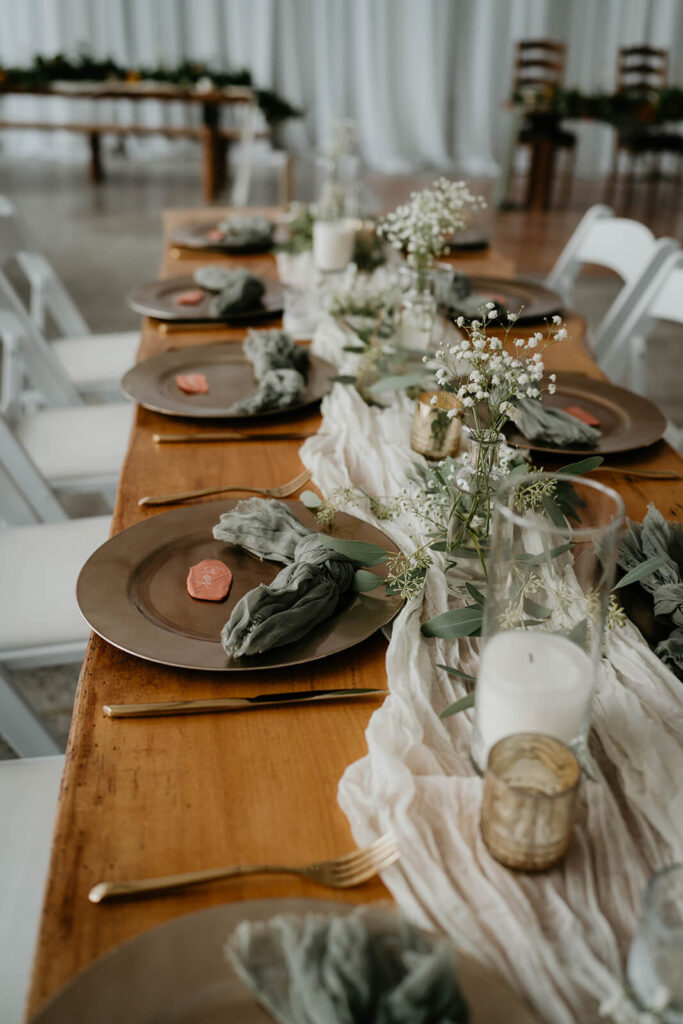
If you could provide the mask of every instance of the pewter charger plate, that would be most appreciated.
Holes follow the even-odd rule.
[[[336,369],[329,363],[310,353],[306,389],[300,402],[282,409],[251,413],[230,414],[228,410],[235,403],[257,389],[258,385],[253,373],[253,367],[243,354],[241,346],[231,342],[179,348],[162,353],[138,364],[126,373],[121,384],[123,391],[145,408],[172,416],[201,419],[221,418],[250,419],[257,417],[282,415],[317,402],[331,390]],[[206,394],[188,394],[181,391],[175,381],[176,374],[187,374],[202,373],[207,377],[210,391]]]
[[[209,307],[212,299],[216,293],[203,289],[206,294],[200,303],[190,306],[179,305],[175,300],[180,293],[198,288],[191,274],[149,282],[134,289],[128,294],[127,303],[134,311],[153,318],[176,323],[194,323],[207,322],[224,323],[234,326],[245,326],[279,318],[283,311],[283,293],[281,283],[271,278],[262,278],[266,290],[259,305],[249,310],[217,316],[211,314]]]
[[[329,900],[303,899],[270,899],[228,903],[175,918],[122,944],[78,973],[31,1019],[33,1024],[162,1024],[272,1024],[273,1017],[261,1008],[227,961],[223,949],[227,939],[242,920],[264,920],[278,914],[345,914],[353,908],[350,904]],[[459,982],[469,1006],[471,1024],[537,1024],[536,1020],[501,979],[460,951],[457,956]]]
[[[117,534],[95,551],[82,569],[77,584],[77,598],[81,613],[94,631],[115,646],[131,654],[156,663],[188,669],[229,672],[284,667],[317,660],[345,650],[361,642],[388,623],[401,606],[401,598],[388,596],[382,586],[369,593],[349,593],[342,601],[335,614],[298,641],[249,658],[230,659],[219,642],[220,632],[238,600],[260,583],[270,584],[283,565],[258,559],[242,549],[212,538],[212,529],[223,513],[235,507],[237,500],[223,500],[178,508],[146,519]],[[190,567],[207,558],[222,560],[233,571],[232,589],[223,602],[194,600],[187,592],[186,581]],[[372,542],[394,552],[395,546],[387,535],[349,515],[337,514],[331,532],[334,537]],[[299,501],[286,502],[301,523],[318,530],[314,515]],[[371,570],[382,576],[385,565]]]
[[[272,251],[275,243],[273,239],[265,239],[259,242],[251,242],[244,244],[209,238],[209,232],[217,227],[217,223],[196,222],[180,226],[173,231],[170,241],[175,245],[194,250],[222,252],[237,255],[246,255],[259,254]]]

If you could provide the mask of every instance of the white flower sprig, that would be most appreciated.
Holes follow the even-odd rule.
[[[518,399],[540,397],[542,389],[554,394],[556,374],[549,374],[546,389],[542,384],[544,373],[543,352],[551,345],[567,338],[567,331],[559,316],[554,316],[547,326],[545,334],[539,331],[526,338],[517,337],[509,344],[517,317],[510,313],[501,338],[490,333],[498,314],[493,302],[483,305],[481,318],[467,325],[461,316],[455,324],[465,332],[462,339],[449,346],[442,346],[434,355],[436,384],[456,395],[462,405],[471,430],[476,435],[491,432],[500,433]],[[458,414],[458,410],[449,410],[447,414],[451,418]],[[505,348],[514,347],[514,355]]]
[[[465,181],[452,181],[441,177],[428,189],[412,193],[407,203],[401,205],[380,222],[379,231],[394,248],[405,253],[409,264],[417,269],[422,269],[433,259],[445,251],[447,236],[467,226],[470,212],[487,206],[484,198],[471,192]]]

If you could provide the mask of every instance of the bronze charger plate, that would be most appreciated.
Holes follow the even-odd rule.
[[[221,252],[237,255],[249,255],[270,252],[275,244],[273,238],[264,240],[258,243],[238,244],[225,241],[211,239],[207,233],[216,228],[218,222],[209,223],[205,222],[196,222],[182,225],[176,228],[171,235],[172,244],[193,250]]]
[[[277,280],[270,278],[263,278],[266,290],[259,305],[250,310],[227,314],[219,317],[212,315],[209,310],[211,300],[216,293],[205,290],[205,298],[197,305],[185,306],[175,303],[175,297],[182,292],[199,288],[190,274],[149,282],[134,289],[128,294],[127,303],[134,311],[153,318],[178,323],[195,323],[206,322],[225,323],[236,326],[249,325],[278,318],[282,315],[284,302],[282,286]]]
[[[230,672],[284,667],[317,660],[346,650],[369,637],[392,619],[402,604],[401,598],[388,596],[382,586],[369,593],[348,593],[334,614],[300,640],[248,658],[231,659],[220,646],[220,632],[240,598],[260,583],[270,584],[282,568],[282,564],[259,559],[240,548],[212,538],[212,529],[223,513],[235,507],[237,500],[224,500],[182,507],[149,518],[118,533],[96,550],[82,568],[77,585],[77,600],[84,618],[98,635],[126,652],[160,664],[189,669]],[[190,567],[207,558],[222,560],[233,571],[233,585],[226,599],[220,603],[191,599],[185,585]],[[337,514],[330,532],[335,537],[372,542],[394,552],[394,542],[379,530],[347,514]],[[304,525],[319,531],[314,515],[299,501],[289,501],[289,508]],[[382,565],[371,570],[383,576],[387,568]]]
[[[482,296],[483,301],[494,300],[500,303],[510,312],[518,316],[517,323],[524,324],[546,319],[561,311],[563,303],[559,294],[541,284],[523,278],[507,279],[468,275],[472,292]],[[453,317],[457,316],[457,312],[453,310],[449,313]]]
[[[563,409],[578,405],[598,419],[601,436],[595,448],[560,448],[528,441],[513,424],[508,424],[505,431],[508,443],[516,447],[549,453],[583,455],[599,455],[620,453],[651,445],[661,438],[667,426],[666,418],[656,405],[644,397],[608,382],[566,372],[557,373],[556,392],[552,395],[546,393],[542,397],[542,404],[548,408]]]
[[[243,920],[265,920],[279,914],[346,914],[354,907],[341,901],[291,898],[242,901],[224,904],[174,918],[131,939],[89,964],[62,987],[32,1018],[32,1024],[160,1024],[272,1024],[273,1017],[260,1007],[246,985],[240,980],[224,954],[225,942]],[[490,1024],[495,1020],[509,1024],[535,1024],[536,1019],[500,978],[461,951],[457,953],[458,979],[470,1010],[470,1024]]]
[[[241,346],[231,342],[181,348],[165,352],[139,363],[126,373],[121,383],[123,391],[145,408],[172,416],[191,418],[222,418],[251,419],[256,417],[281,415],[317,402],[331,390],[336,369],[329,363],[310,353],[306,390],[300,402],[282,409],[251,413],[229,414],[229,408],[258,387],[251,362],[244,356]],[[204,373],[209,383],[209,392],[205,394],[186,394],[175,383],[175,374]]]

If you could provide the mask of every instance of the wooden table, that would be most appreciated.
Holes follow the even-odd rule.
[[[385,686],[385,640],[378,635],[351,650],[328,660],[262,675],[202,673],[166,668],[131,657],[94,636],[79,680],[28,1007],[30,1013],[79,969],[124,940],[179,915],[228,901],[270,897],[335,897],[341,900],[367,901],[388,895],[377,879],[353,891],[326,891],[297,878],[255,877],[210,885],[149,901],[94,906],[87,901],[88,888],[104,878],[136,878],[240,862],[275,861],[300,862],[337,855],[354,847],[349,827],[335,800],[338,781],[347,765],[366,753],[364,732],[376,701],[268,709],[254,713],[111,721],[101,714],[102,703],[147,701],[333,687]],[[177,430],[178,422],[138,408],[122,473],[113,524],[114,532],[157,513],[135,504],[142,494],[167,492],[234,481],[261,486],[284,482],[301,471],[297,442],[154,446],[152,433]],[[681,519],[683,484],[645,480],[632,482],[606,472],[600,478],[623,493],[630,516],[641,519],[652,499],[667,518]],[[583,321],[572,316],[569,328],[575,339],[550,350],[551,367],[600,376],[593,361],[580,345]],[[167,211],[163,276],[192,272],[198,258],[171,258],[168,240],[170,229],[198,217],[215,218],[216,211]],[[147,320],[139,356],[144,359],[172,345],[207,343],[207,332],[188,330],[169,339]],[[682,461],[662,442],[646,452],[619,459],[620,463],[681,469]],[[499,273],[505,262],[494,252],[457,257],[456,264],[471,272]],[[242,258],[257,273],[275,273],[271,255]],[[316,429],[318,412],[291,415],[303,429]],[[244,331],[222,330],[215,335],[240,340]]]
[[[153,101],[190,103],[201,107],[202,127],[130,125],[104,122],[69,122],[0,120],[0,129],[62,130],[84,134],[88,139],[90,152],[89,173],[91,182],[98,185],[104,178],[100,142],[101,134],[114,134],[118,136],[160,134],[172,138],[191,138],[200,142],[202,149],[202,174],[203,198],[208,202],[217,197],[226,184],[228,145],[239,137],[239,132],[221,127],[221,113],[224,106],[237,104],[252,107],[257,103],[254,91],[250,87],[238,86],[204,91],[183,87],[159,84],[152,88],[135,82],[122,82],[74,89],[56,86],[47,89],[23,90],[13,94],[68,99]],[[0,97],[12,94],[9,90],[0,90]]]

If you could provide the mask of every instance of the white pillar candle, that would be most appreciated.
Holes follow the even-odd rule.
[[[580,735],[589,709],[593,688],[593,664],[584,650],[565,637],[554,633],[530,630],[502,631],[488,640],[482,653],[475,692],[477,730],[481,741],[481,768],[486,765],[490,748],[502,737],[521,732],[543,733],[569,743]]]
[[[345,269],[352,260],[355,237],[354,222],[345,220],[328,221],[316,220],[313,226],[313,255],[316,268],[325,272],[340,271]]]
[[[431,346],[433,327],[433,319],[422,307],[403,308],[397,335],[397,343],[401,348],[423,352],[427,351]]]

